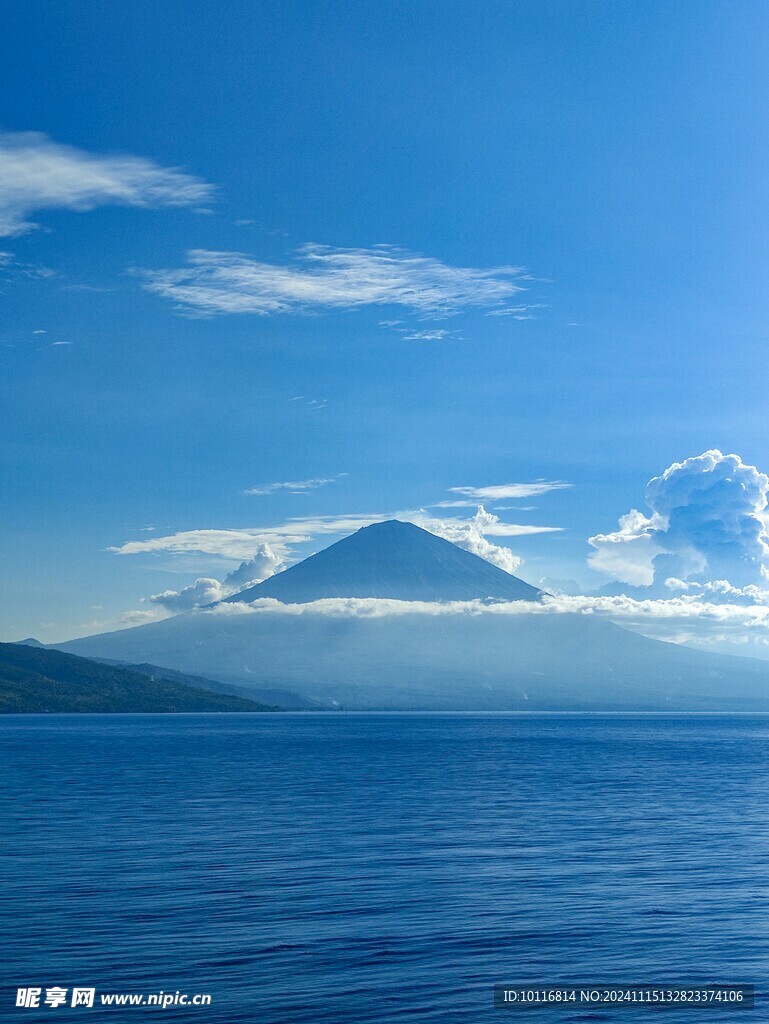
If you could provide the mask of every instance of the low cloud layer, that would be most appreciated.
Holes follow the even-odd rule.
[[[181,309],[201,315],[236,314],[272,315],[323,310],[350,310],[358,307],[394,305],[420,315],[447,316],[469,307],[496,308],[521,290],[521,268],[504,266],[488,269],[449,266],[432,258],[384,245],[365,250],[308,244],[299,249],[289,264],[267,264],[242,253],[193,250],[187,254],[187,265],[183,268],[141,271],[145,289],[175,302]]]
[[[146,207],[197,207],[213,198],[213,186],[181,170],[160,166],[144,158],[127,155],[100,155],[57,143],[42,133],[0,133],[0,236],[18,236],[39,226],[29,218],[36,212],[54,208],[85,211],[106,205]]]
[[[251,603],[236,602],[215,607],[202,613],[225,616],[251,615],[312,616],[335,618],[381,618],[391,616],[516,616],[585,615],[601,617],[655,639],[764,657],[769,656],[769,605],[712,604],[692,594],[665,600],[652,599],[640,600],[625,596],[546,596],[540,601],[491,602],[478,600],[463,602],[410,602],[387,599],[331,598],[303,604],[283,604],[273,599],[263,598]]]
[[[602,617],[652,638],[726,652],[769,658],[769,602],[742,603],[745,595],[738,594],[723,603],[713,603],[699,592],[679,594],[667,599],[640,599],[624,595],[598,596],[545,595],[540,601],[484,601],[426,602],[371,598],[331,598],[300,604],[284,604],[272,598],[261,598],[254,601],[207,605],[229,595],[217,580],[199,580],[179,594],[181,600],[173,601],[177,591],[154,596],[150,608],[126,613],[116,622],[87,624],[87,632],[140,625],[180,613],[219,616],[261,615],[287,617],[366,618],[437,616],[492,616],[497,617],[518,616],[585,615]]]
[[[625,596],[592,596],[546,595],[539,601],[503,601],[481,600],[437,602],[408,601],[374,598],[328,598],[306,603],[286,604],[272,598],[261,598],[249,603],[236,602],[210,610],[215,614],[272,613],[290,615],[313,615],[379,617],[390,615],[491,615],[498,616],[534,614],[538,615],[571,614],[599,615],[614,619],[624,619],[636,623],[664,620],[690,620],[699,618],[721,623],[732,621],[759,624],[769,631],[769,606],[712,605],[691,596],[665,600],[640,600]]]
[[[652,587],[656,593],[662,593],[668,579],[705,584],[715,580],[726,581],[734,587],[759,586],[766,582],[769,547],[766,526],[766,515],[769,478],[735,454],[725,455],[715,449],[670,466],[663,474],[648,481],[645,498],[650,514],[633,509],[620,519],[617,531],[591,537],[589,542],[595,550],[589,560],[591,567],[619,581],[635,587]]]

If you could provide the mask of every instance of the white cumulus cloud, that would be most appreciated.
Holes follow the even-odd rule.
[[[490,562],[507,572],[512,574],[522,565],[522,559],[506,546],[497,545],[488,540],[485,535],[505,526],[513,528],[512,524],[501,524],[499,518],[480,506],[472,519],[416,517],[414,521],[423,528]]]
[[[262,543],[258,547],[253,558],[242,562],[240,566],[220,581],[212,578],[199,578],[192,584],[179,591],[167,590],[151,596],[150,601],[154,604],[174,613],[186,611],[212,604],[237,593],[244,588],[257,584],[275,574],[282,567],[282,560],[267,543]]]
[[[595,550],[588,559],[592,568],[622,582],[637,586],[651,586],[654,581],[654,559],[662,550],[656,540],[657,531],[665,525],[660,517],[647,517],[634,508],[625,515],[619,518],[618,530],[608,534],[598,534],[588,539]]]
[[[212,578],[199,578],[192,584],[179,591],[169,589],[151,596],[150,601],[154,604],[174,613],[186,611],[222,600],[227,595],[220,582]]]
[[[702,583],[694,581],[685,581],[670,576],[665,582],[665,587],[672,592],[706,600],[711,603],[753,605],[769,604],[769,588],[751,584],[743,587],[736,587],[725,580],[715,580]]]
[[[715,449],[671,465],[663,474],[650,480],[646,489],[646,502],[650,510],[649,516],[635,509],[620,519],[618,529],[612,533],[595,535],[588,540],[594,549],[589,561],[592,567],[630,585],[663,587],[668,579],[706,583],[716,580],[726,581],[734,587],[759,586],[765,581],[769,550],[766,526],[766,515],[769,478],[734,454],[725,455]]]
[[[267,543],[260,543],[251,559],[242,562],[239,567],[227,575],[222,584],[232,593],[260,582],[272,576],[282,568],[283,561],[279,554]]]
[[[0,236],[17,236],[38,226],[28,218],[35,212],[54,208],[87,211],[103,205],[117,205],[143,207],[179,206],[198,206],[213,198],[213,186],[177,168],[163,167],[147,159],[129,155],[100,155],[57,143],[41,132],[0,133]]]

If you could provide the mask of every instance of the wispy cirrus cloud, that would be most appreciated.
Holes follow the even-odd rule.
[[[260,543],[269,543],[274,551],[283,559],[290,559],[292,547],[311,542],[316,537],[351,533],[357,530],[393,517],[385,514],[359,514],[355,515],[296,517],[275,526],[232,529],[202,529],[177,532],[173,534],[132,541],[110,548],[111,552],[123,555],[138,554],[170,554],[174,555],[197,554],[239,560],[251,558],[254,550]]]
[[[306,396],[298,395],[289,399],[289,401],[298,403],[301,407],[306,408],[312,411],[318,411],[325,408],[328,404],[328,400],[324,398],[313,398]]]
[[[451,487],[450,491],[478,501],[491,501],[507,499],[520,499],[539,496],[552,491],[570,488],[572,484],[562,481],[536,481],[525,483],[512,483],[479,487],[471,486]],[[443,507],[448,507],[447,502]]]
[[[444,341],[451,337],[457,337],[456,332],[452,332],[444,329],[434,329],[432,330],[414,330],[403,334],[404,340],[411,341]]]
[[[0,133],[0,236],[10,237],[23,234],[39,226],[29,219],[35,212],[53,208],[86,211],[105,205],[147,207],[197,207],[213,198],[213,186],[177,168],[163,167],[145,158],[129,155],[101,155],[58,143],[41,132],[19,133]]]
[[[486,316],[508,317],[519,321],[536,319],[536,315],[535,310],[547,308],[547,304],[539,303],[521,304],[515,306],[502,308],[489,311]]]
[[[283,490],[296,494],[307,493],[337,481],[348,474],[342,473],[329,478],[316,478],[298,481],[287,481],[258,485],[248,488],[244,493],[249,495],[264,496]]]
[[[462,336],[460,332],[443,328],[421,328],[417,325],[400,319],[387,319],[379,322],[379,326],[400,335],[405,341],[431,341],[440,342],[448,340],[461,340]]]
[[[107,549],[115,554],[124,555],[145,554],[202,555],[233,560],[242,560],[248,558],[259,543],[277,541],[279,536],[275,528],[234,529],[233,528],[188,530],[142,540],[129,541]],[[287,552],[286,544],[296,544],[311,539],[295,528],[294,532],[287,535],[280,552]]]
[[[412,522],[426,530],[440,536],[512,573],[521,565],[522,561],[509,547],[488,541],[488,537],[513,538],[561,531],[560,527],[504,523],[480,506],[472,518],[441,518],[429,515],[423,509],[385,513],[295,517],[274,526],[239,529],[208,529],[181,531],[173,534],[126,542],[108,550],[121,555],[144,554],[197,555],[236,560],[250,559],[257,545],[268,544],[280,560],[288,562],[298,557],[295,549],[319,538],[348,535],[366,526],[392,519]]]
[[[58,276],[55,270],[40,264],[32,263],[19,259],[12,253],[2,251],[0,255],[0,283],[11,280],[15,282],[24,279],[39,281],[49,280]],[[0,197],[0,236],[2,233],[2,202]]]
[[[307,244],[298,249],[290,262],[281,264],[263,263],[244,253],[192,250],[187,255],[187,265],[183,268],[139,271],[147,290],[174,301],[181,310],[199,315],[236,314],[274,315],[300,312],[347,310],[367,306],[395,305],[422,316],[447,317],[469,307],[489,308],[502,306],[521,290],[522,268],[505,265],[488,269],[450,266],[436,259],[388,245],[379,245],[372,248],[337,248],[327,245]]]

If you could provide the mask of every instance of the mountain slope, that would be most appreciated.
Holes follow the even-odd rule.
[[[445,614],[411,613],[373,617],[326,613],[312,605],[290,611],[279,606],[257,610],[221,608],[182,616],[128,630],[69,642],[63,647],[83,655],[137,661],[143,657],[184,671],[210,674],[223,682],[237,684],[242,692],[272,688],[289,690],[327,707],[368,709],[507,710],[769,710],[769,663],[696,651],[646,638],[589,615],[496,612]]]
[[[113,658],[95,658],[101,663],[115,666],[156,680],[160,679],[183,684],[192,688],[248,698],[261,704],[261,710],[316,710],[319,704],[288,691],[269,688],[259,689],[251,686],[246,693],[244,686],[236,683],[227,684],[210,678],[146,663],[136,664]]]
[[[540,591],[485,560],[410,523],[392,520],[366,527],[269,579],[232,597],[228,601],[253,601],[258,598],[271,597],[286,603],[302,603],[333,597],[370,597],[417,601],[461,601],[489,598],[504,600],[538,600]]]
[[[0,643],[0,713],[67,712],[189,712],[212,711],[258,711],[271,709],[245,698],[211,692],[168,680],[152,679],[140,674],[57,651],[21,645]]]

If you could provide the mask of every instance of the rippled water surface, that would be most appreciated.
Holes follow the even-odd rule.
[[[522,1014],[492,1009],[494,982],[755,983],[760,994],[756,1010],[529,1011],[523,1020],[683,1021],[769,1020],[769,817],[769,719],[762,717],[596,717],[560,716],[279,714],[162,716],[10,716],[0,720],[2,771],[2,1020],[150,1020],[214,1022],[473,1022],[522,1019]],[[211,1008],[14,1009],[16,986],[94,985],[98,992],[210,992]]]

